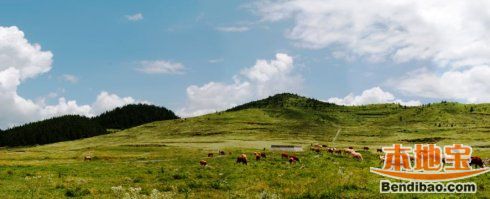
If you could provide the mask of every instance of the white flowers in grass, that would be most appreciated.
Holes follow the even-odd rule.
[[[259,194],[258,193],[257,198],[262,199],[278,199],[280,198],[279,195],[278,195],[275,193],[269,192],[265,190],[263,191]]]
[[[147,195],[140,193],[142,189],[139,187],[128,187],[127,189],[121,186],[113,186],[115,187],[111,187],[111,188],[113,192],[118,198],[129,199],[169,199],[174,198],[176,194],[173,192],[161,192],[155,189],[151,191],[150,195]]]
[[[27,181],[39,179],[43,176],[26,176],[25,179]]]

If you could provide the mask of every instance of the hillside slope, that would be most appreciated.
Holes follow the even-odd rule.
[[[134,145],[155,144],[209,148],[217,148],[237,145],[254,148],[263,148],[275,143],[291,143],[306,144],[322,142],[340,146],[354,145],[363,145],[375,147],[396,142],[409,143],[420,140],[436,141],[442,143],[462,142],[476,145],[476,150],[483,150],[490,147],[490,124],[490,105],[486,104],[470,105],[446,102],[415,107],[407,107],[396,104],[385,104],[361,106],[339,106],[290,94],[281,94],[272,97],[233,108],[227,111],[192,118],[153,122],[120,132],[79,141],[84,146],[119,145],[136,144]],[[66,147],[77,146],[76,142],[60,144]],[[334,141],[334,137],[341,128],[341,132]]]

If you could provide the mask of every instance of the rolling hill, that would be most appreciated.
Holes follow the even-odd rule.
[[[266,198],[270,197],[295,198],[378,198],[380,177],[370,173],[368,168],[381,166],[375,148],[398,143],[409,145],[416,143],[436,143],[440,145],[461,143],[473,146],[473,154],[490,159],[490,104],[465,104],[444,102],[415,107],[407,107],[396,104],[384,104],[361,106],[340,106],[292,94],[280,94],[235,107],[229,110],[197,117],[152,122],[117,132],[88,138],[33,147],[10,148],[0,149],[0,164],[5,172],[0,174],[4,181],[0,189],[1,195],[18,195],[34,193],[34,197],[54,197],[77,196],[100,198],[121,197],[124,193],[132,194],[130,188],[141,187],[137,195],[150,195],[157,192],[169,198]],[[347,156],[306,151],[297,153],[301,160],[297,165],[290,165],[278,155],[268,150],[271,144],[294,144],[307,148],[314,143],[319,143],[338,148],[352,146],[363,154],[365,161],[359,162]],[[269,154],[266,160],[253,161],[247,166],[234,164],[237,154],[264,150]],[[479,185],[477,197],[490,195],[489,174],[469,179]],[[451,195],[439,195],[409,194],[405,198],[447,197]],[[232,154],[210,158],[206,157],[208,153],[217,153],[220,149]],[[206,160],[209,166],[204,168],[199,167],[198,160]],[[89,155],[95,158],[91,161],[83,161],[83,157]],[[26,182],[26,176],[43,176]],[[387,198],[397,198],[401,195],[383,195]],[[371,151],[361,151],[364,146],[370,147]]]

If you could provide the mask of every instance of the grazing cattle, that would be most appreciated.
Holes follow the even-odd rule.
[[[296,163],[297,159],[296,161],[292,156],[291,158],[288,159],[290,160],[288,160],[290,164],[292,164]]]
[[[367,151],[369,150],[369,147],[363,147],[364,150]]]
[[[329,147],[326,145],[322,145],[322,147],[327,148],[325,147]]]
[[[381,148],[378,148],[376,151],[380,153],[382,153],[383,152]]]
[[[208,153],[208,157],[213,157],[214,154],[212,153]]]
[[[200,160],[200,166],[205,167],[207,165],[207,161],[203,160]]]
[[[342,150],[338,149],[336,149],[333,151],[337,154],[341,155],[342,154]]]
[[[91,161],[92,160],[92,156],[88,155],[84,157],[84,161]]]
[[[220,150],[219,153],[221,155],[225,155],[225,152]]]
[[[347,154],[351,154],[355,152],[355,150],[348,148],[349,149],[345,149],[344,152]]]
[[[282,153],[281,156],[281,158],[285,158],[288,159],[289,157],[288,153]]]
[[[336,149],[334,148],[329,148],[328,147],[327,152],[333,154]]]
[[[299,158],[296,156],[292,155],[288,157],[295,159],[293,160],[298,161],[299,161]]]
[[[481,158],[476,156],[472,156],[470,159],[470,166],[475,166],[475,168],[481,167],[479,168],[484,168],[484,164],[482,159]]]
[[[256,161],[258,161],[262,158],[261,157],[260,155],[256,155],[255,158]]]
[[[248,161],[246,154],[241,154],[241,155],[237,157],[236,163],[241,163],[247,165]]]
[[[265,152],[261,152],[260,155],[261,158],[266,158],[266,153]]]
[[[364,160],[363,159],[362,154],[356,152],[352,152],[354,153],[351,153],[352,157],[360,161]]]
[[[351,146],[349,147],[347,148],[349,149],[355,149]]]
[[[315,148],[314,151],[318,153],[322,152],[321,151],[320,148]]]

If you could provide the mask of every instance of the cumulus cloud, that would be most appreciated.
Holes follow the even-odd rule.
[[[164,60],[156,60],[152,61],[141,61],[139,66],[136,70],[144,73],[151,74],[183,74],[185,70],[185,66],[181,63],[168,61]]]
[[[413,60],[431,60],[440,65],[463,66],[482,64],[490,62],[490,50],[488,33],[490,26],[488,22],[490,17],[490,2],[482,0],[478,1],[437,0],[433,1],[421,1],[403,0],[399,1],[379,0],[372,1],[354,0],[350,1],[330,0],[295,0],[291,1],[271,1],[259,3],[257,7],[264,20],[269,21],[274,21],[291,18],[294,20],[294,26],[286,32],[287,37],[297,42],[300,46],[310,48],[322,48],[334,45],[350,54],[367,57],[376,60],[388,58],[398,62]]]
[[[139,21],[143,19],[144,18],[142,13],[138,13],[131,15],[127,15],[125,16],[127,20],[132,21]]]
[[[250,28],[246,26],[228,26],[226,27],[221,27],[215,28],[219,31],[224,32],[244,32],[249,30]]]
[[[392,84],[402,91],[412,95],[430,98],[455,99],[461,100],[467,102],[473,103],[490,102],[490,66],[476,66],[468,69],[460,70],[452,70],[444,72],[440,75],[426,69],[418,70],[408,74],[406,76],[393,81]]]
[[[98,114],[104,112],[104,111],[113,109],[117,107],[123,106],[127,104],[130,104],[138,102],[137,101],[131,97],[120,97],[115,94],[111,94],[105,91],[103,91],[97,96],[96,101],[92,104],[91,109],[91,113],[94,114]]]
[[[421,97],[461,99],[467,101],[488,102],[488,90],[490,82],[480,79],[475,71],[486,72],[490,64],[490,38],[488,34],[490,30],[490,2],[483,0],[468,1],[446,0],[423,1],[405,0],[394,1],[384,0],[376,0],[372,1],[356,0],[345,1],[337,0],[295,0],[287,1],[279,0],[277,1],[262,1],[255,4],[257,12],[265,22],[273,22],[283,20],[293,20],[292,26],[286,31],[285,36],[301,47],[315,49],[327,48],[332,49],[332,57],[354,60],[358,58],[376,62],[383,61],[390,61],[396,63],[415,61],[426,61],[433,64],[423,73],[419,73],[419,69],[402,79],[404,81],[394,86],[399,90],[411,95]],[[448,77],[457,78],[463,78],[451,82]]]
[[[5,128],[24,123],[66,114],[76,114],[92,116],[106,110],[125,104],[136,102],[131,98],[121,98],[116,95],[103,92],[98,96],[96,101],[91,105],[78,105],[76,101],[72,100],[67,100],[63,97],[60,97],[57,104],[51,105],[46,105],[43,100],[36,102],[19,96],[17,90],[19,85],[29,78],[33,78],[44,73],[48,72],[51,68],[53,54],[49,51],[43,51],[39,44],[30,44],[25,37],[23,32],[16,27],[0,27],[0,108],[1,112],[0,117],[0,128]]]
[[[269,61],[265,60],[257,60],[255,64],[249,68],[245,68],[238,74],[233,77],[233,83],[210,82],[201,86],[194,85],[187,87],[187,97],[188,102],[186,107],[178,111],[179,115],[186,116],[195,116],[226,109],[248,101],[269,96],[281,92],[297,92],[301,89],[303,81],[302,77],[294,72],[293,58],[286,54],[278,53],[274,59]]]
[[[350,106],[371,104],[390,103],[397,103],[403,105],[412,106],[416,106],[421,105],[421,101],[404,101],[396,98],[392,93],[384,91],[379,87],[373,87],[362,92],[361,95],[355,95],[351,93],[343,98],[338,98],[336,97],[327,99],[328,102],[333,103],[340,105],[348,105]]]

